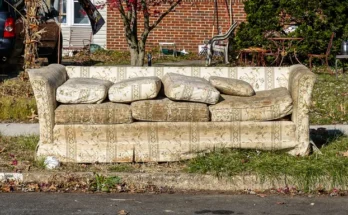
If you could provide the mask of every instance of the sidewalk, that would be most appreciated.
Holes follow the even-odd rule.
[[[32,135],[39,135],[39,124],[37,123],[32,124],[12,123],[0,123],[0,134],[6,136],[11,136]],[[310,127],[311,129],[326,128],[326,130],[331,131],[341,131],[344,135],[348,135],[348,125],[344,125],[341,124],[337,125],[311,125]]]
[[[16,123],[0,123],[0,134],[4,136],[12,136],[31,135],[39,135],[39,124],[37,123],[30,124]]]

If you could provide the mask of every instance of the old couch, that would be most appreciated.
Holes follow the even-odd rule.
[[[306,155],[310,152],[309,133],[309,118],[308,113],[315,76],[308,68],[302,65],[295,65],[288,67],[115,67],[80,67],[70,66],[66,67],[57,64],[53,64],[46,67],[30,70],[29,75],[37,103],[40,127],[40,138],[37,155],[42,156],[53,155],[58,157],[61,161],[86,163],[91,162],[155,162],[174,161],[191,158],[202,152],[206,152],[216,147],[250,148],[254,149],[267,150],[287,149],[291,155]],[[284,86],[289,92],[292,99],[292,107],[291,114],[286,118],[274,120],[251,120],[245,121],[241,120],[243,115],[253,114],[253,106],[232,110],[226,120],[203,121],[170,122],[138,121],[126,118],[112,120],[114,115],[132,109],[113,108],[111,103],[105,101],[100,104],[80,104],[78,108],[73,105],[63,105],[56,101],[57,88],[71,78],[94,78],[116,82],[133,77],[156,76],[161,78],[168,72],[200,77],[207,79],[211,76],[229,77],[243,80],[251,84],[256,93]],[[273,106],[269,110],[273,115],[277,113],[279,107]]]

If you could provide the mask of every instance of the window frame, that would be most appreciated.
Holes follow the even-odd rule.
[[[58,1],[58,6],[60,15],[58,20],[57,21],[61,24],[59,25],[68,27],[79,26],[87,26],[91,25],[88,16],[86,15],[88,22],[88,23],[76,23],[74,22],[75,16],[75,12],[74,14],[75,8],[75,3],[79,1],[77,0],[66,0],[66,14],[65,12],[66,21],[67,22],[63,23],[59,20],[62,20],[62,16],[63,7],[64,3],[63,0],[56,0],[54,1]],[[91,0],[92,3],[95,1]]]
[[[78,2],[78,0],[71,0],[72,4],[72,10],[71,15],[72,13],[71,20],[71,26],[86,26],[91,25],[90,22],[89,18],[88,17],[86,13],[86,16],[88,23],[77,23],[73,22],[75,21],[75,2],[79,3]],[[93,1],[92,2],[93,4]]]

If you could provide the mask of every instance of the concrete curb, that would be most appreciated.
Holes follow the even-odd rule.
[[[28,124],[16,123],[0,123],[0,134],[6,136],[12,136],[31,135],[39,135],[39,124],[37,123]]]
[[[101,175],[108,176],[119,176],[123,182],[138,189],[143,189],[150,185],[153,185],[159,188],[167,187],[176,190],[214,191],[226,191],[262,190],[275,189],[289,187],[301,187],[300,185],[294,182],[288,177],[280,177],[273,181],[267,180],[261,180],[255,175],[224,177],[218,177],[210,175],[205,175],[181,173],[121,173],[107,173]],[[7,179],[11,179],[26,183],[34,182],[37,183],[47,183],[51,181],[58,183],[67,182],[72,178],[76,179],[80,178],[84,181],[93,179],[94,175],[90,172],[71,173],[55,172],[53,171],[46,173],[39,172],[35,173],[0,173],[0,182]],[[315,189],[319,187],[326,190],[330,190],[334,188],[343,190],[348,188],[345,186],[338,186],[332,187],[328,181],[327,183],[318,183],[312,188]]]
[[[313,129],[324,128],[329,131],[341,131],[344,135],[348,135],[348,125],[345,125],[339,124],[337,125],[311,125],[310,128]]]

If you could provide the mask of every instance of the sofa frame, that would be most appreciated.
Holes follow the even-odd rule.
[[[29,70],[30,81],[34,91],[38,109],[40,129],[40,138],[36,156],[56,156],[60,161],[85,163],[100,162],[167,162],[193,158],[199,154],[209,152],[217,148],[245,148],[263,150],[287,150],[290,154],[304,156],[310,152],[309,126],[309,109],[311,101],[312,92],[316,77],[308,68],[302,65],[293,65],[289,67],[130,67],[124,66],[90,67],[65,66],[57,64],[52,64],[43,68]],[[55,110],[59,104],[55,98],[57,88],[69,78],[87,77],[108,80],[115,82],[133,77],[146,76],[157,76],[161,78],[166,72],[171,72],[200,77],[208,79],[210,75],[241,79],[250,83],[256,91],[265,90],[281,87],[286,87],[289,91],[293,100],[293,109],[290,120],[254,121],[211,122],[135,122],[128,124],[113,124],[109,125],[97,124],[74,124],[56,125],[55,120]]]

